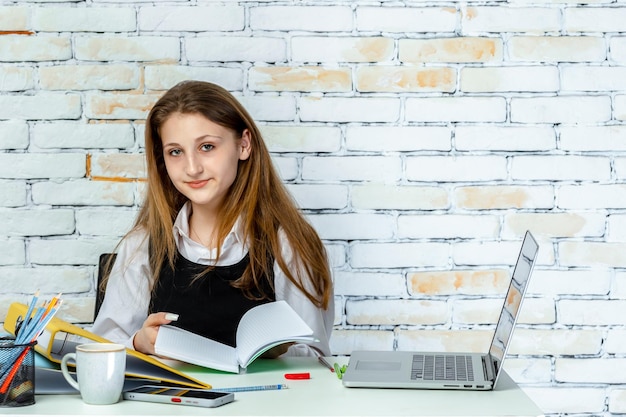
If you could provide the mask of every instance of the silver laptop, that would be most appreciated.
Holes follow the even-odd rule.
[[[528,230],[525,235],[488,353],[423,352],[411,351],[352,351],[348,367],[342,379],[343,383],[346,387],[395,388],[432,389],[489,390],[494,388],[500,374],[530,277],[536,261],[539,245]]]

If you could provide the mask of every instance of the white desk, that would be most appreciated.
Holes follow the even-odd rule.
[[[506,374],[501,376],[496,390],[479,392],[457,391],[345,388],[335,375],[312,358],[287,358],[274,360],[257,360],[245,374],[236,375],[221,373],[185,365],[180,368],[189,375],[212,384],[214,388],[274,384],[288,384],[289,390],[236,392],[234,402],[217,408],[203,408],[131,401],[122,401],[114,405],[98,406],[84,404],[78,395],[36,395],[36,404],[24,407],[0,408],[0,415],[96,415],[105,416],[132,415],[136,416],[251,415],[279,416],[284,415],[338,415],[381,416],[385,415],[438,416],[470,416],[493,417],[511,416],[536,417],[544,414]],[[310,372],[311,380],[286,380],[283,375],[288,372]]]

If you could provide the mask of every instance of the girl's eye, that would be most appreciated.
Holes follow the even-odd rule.
[[[169,151],[168,154],[172,156],[177,156],[181,154],[181,150],[177,149],[173,149]]]
[[[209,151],[213,149],[215,147],[211,144],[207,144],[209,143],[201,145],[201,150],[204,151]]]

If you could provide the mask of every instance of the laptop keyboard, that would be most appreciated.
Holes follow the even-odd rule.
[[[432,355],[416,354],[413,356],[411,376],[411,380],[436,380],[451,381],[455,380],[460,381],[473,381],[474,377],[472,365],[472,357],[467,355],[448,355],[442,354]]]

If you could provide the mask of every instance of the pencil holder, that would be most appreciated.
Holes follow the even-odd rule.
[[[0,338],[0,407],[15,407],[31,405],[35,403],[35,380],[34,349],[36,341],[28,344],[15,344],[15,340],[11,338]]]

